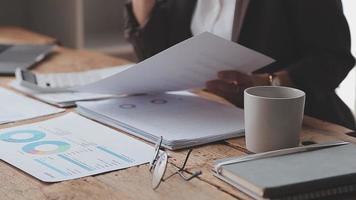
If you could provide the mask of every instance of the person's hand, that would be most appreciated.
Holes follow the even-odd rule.
[[[267,74],[260,74],[248,75],[237,71],[233,71],[222,71],[218,73],[218,79],[209,81],[206,84],[206,89],[207,91],[222,97],[235,105],[239,107],[243,107],[243,102],[244,90],[249,87],[260,85],[269,85],[269,80]]]
[[[148,20],[152,10],[154,6],[156,1],[154,0],[132,0],[133,12],[140,26],[141,27],[145,25]]]

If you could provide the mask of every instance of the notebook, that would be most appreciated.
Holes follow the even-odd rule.
[[[106,100],[95,101],[77,102],[77,112],[87,117],[108,125],[118,128],[146,140],[154,143],[158,141],[161,136],[163,137],[162,145],[167,148],[174,150],[213,142],[243,135],[244,129],[244,111],[231,105],[227,105],[204,99],[188,92],[178,93],[132,96]]]
[[[356,192],[356,146],[352,144],[348,144],[339,146],[310,151],[258,159],[248,159],[242,162],[239,162],[243,157],[228,159],[230,160],[220,160],[215,163],[214,174],[219,178],[229,183],[252,197],[256,199],[283,199],[304,200],[336,197],[337,195]]]

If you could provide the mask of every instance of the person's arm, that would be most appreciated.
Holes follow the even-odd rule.
[[[140,27],[143,27],[148,20],[154,6],[156,2],[155,0],[132,0],[132,7],[134,15]]]
[[[319,92],[326,91],[334,91],[339,85],[356,63],[350,51],[350,34],[346,19],[343,14],[341,0],[290,0],[286,2],[288,6],[288,17],[291,22],[291,30],[301,51],[301,58],[287,68],[288,74],[295,85],[299,88],[305,91],[315,91]]]
[[[165,0],[131,0],[133,1],[126,4],[126,16],[125,35],[127,39],[131,42],[139,59],[142,60],[147,58],[167,48],[169,44],[168,43],[169,21],[168,6],[169,2]]]
[[[342,11],[341,0],[286,0],[286,17],[292,22],[290,25],[292,33],[301,52],[300,58],[285,68],[285,70],[273,73],[279,78],[280,85],[285,86],[297,87],[311,94],[315,92],[318,93],[328,91],[334,91],[352,68],[356,62],[350,52],[350,35],[347,23]],[[220,96],[224,97],[236,105],[243,106],[243,89],[249,87],[259,85],[270,85],[269,79],[269,74],[255,74],[251,76],[237,72],[219,72],[217,80],[207,82],[207,90]]]

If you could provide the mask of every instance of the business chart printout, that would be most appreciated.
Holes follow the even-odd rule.
[[[0,130],[0,155],[3,160],[8,163],[45,182],[55,182],[73,179],[115,170],[131,167],[149,162],[152,157],[154,150],[151,146],[133,138],[85,118],[75,113],[70,113],[60,117],[37,123],[11,128]]]

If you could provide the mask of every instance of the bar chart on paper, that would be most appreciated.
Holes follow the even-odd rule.
[[[75,114],[68,114],[61,117],[43,122],[4,130],[0,132],[0,148],[2,153],[1,158],[10,164],[45,182],[54,182],[72,179],[129,167],[141,164],[148,162],[153,153],[153,148],[146,144],[136,140],[96,123]]]

